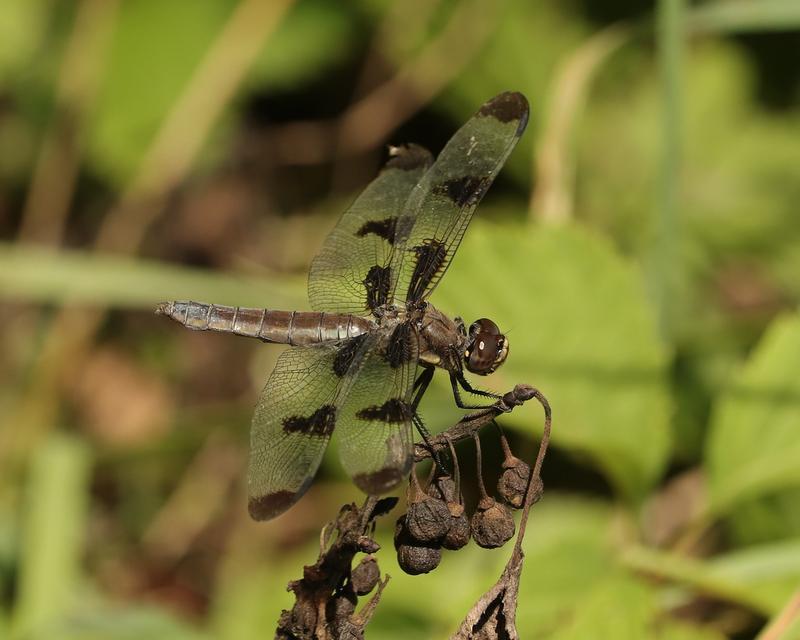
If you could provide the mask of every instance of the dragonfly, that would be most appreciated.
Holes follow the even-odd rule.
[[[257,400],[251,430],[248,469],[248,511],[254,520],[267,520],[282,514],[300,499],[312,483],[332,434],[336,431],[342,466],[358,488],[371,496],[390,492],[408,476],[413,463],[414,429],[427,433],[417,408],[437,368],[448,372],[456,405],[464,409],[478,408],[463,400],[461,391],[494,399],[498,396],[471,386],[464,371],[485,377],[503,364],[509,352],[509,341],[494,322],[484,317],[467,326],[460,318],[447,316],[427,301],[449,266],[478,205],[518,141],[528,122],[529,106],[521,92],[504,92],[487,101],[450,139],[437,158],[416,143],[391,148],[384,168],[342,215],[311,264],[308,281],[310,312],[236,307],[188,301],[161,302],[155,310],[190,329],[224,332],[292,346],[282,353]]]

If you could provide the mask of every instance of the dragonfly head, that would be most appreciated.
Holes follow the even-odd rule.
[[[464,355],[465,366],[470,372],[480,375],[487,375],[493,373],[506,359],[509,348],[508,341],[505,335],[501,333],[497,325],[492,321],[486,318],[482,318],[472,323],[469,329],[466,349]]]

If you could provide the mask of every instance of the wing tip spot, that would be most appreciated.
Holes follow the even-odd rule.
[[[525,96],[520,92],[508,91],[497,95],[482,105],[478,112],[479,115],[493,117],[503,123],[508,123],[519,119],[519,124],[516,132],[520,135],[527,125],[529,112],[529,103]]]
[[[271,519],[281,514],[290,508],[297,501],[298,493],[290,491],[282,490],[260,496],[251,496],[248,501],[248,511],[252,519],[258,521],[262,521]]]
[[[404,480],[407,472],[405,466],[401,467],[389,466],[374,472],[368,472],[357,474],[352,479],[359,489],[370,495],[377,495],[385,493],[392,490]]]

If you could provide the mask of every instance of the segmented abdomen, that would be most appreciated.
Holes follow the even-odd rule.
[[[374,326],[370,320],[355,315],[319,312],[284,311],[253,308],[244,308],[188,301],[173,301],[159,304],[155,312],[165,315],[191,329],[224,332],[257,338],[269,342],[293,345],[304,345],[330,341],[336,341],[360,335],[370,330]]]

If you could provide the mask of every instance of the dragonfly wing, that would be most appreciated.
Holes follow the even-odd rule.
[[[413,460],[413,436],[410,407],[412,390],[418,362],[418,337],[411,322],[400,324],[387,335],[379,338],[375,348],[371,349],[362,362],[359,375],[354,380],[342,404],[338,422],[341,461],[346,471],[360,489],[369,494],[381,494],[392,489],[408,476]]]
[[[404,215],[415,221],[404,249],[394,251],[391,272],[398,281],[392,283],[391,289],[395,294],[395,303],[424,300],[429,296],[450,264],[476,208],[521,136],[527,123],[529,110],[528,102],[521,93],[505,92],[486,102],[470,120],[456,132],[444,148],[433,165],[420,180],[406,203]]]
[[[417,144],[393,149],[393,155],[379,175],[344,213],[327,238],[320,252],[313,261],[310,270],[308,288],[310,302],[313,310],[366,315],[389,299],[392,279],[389,267],[396,244],[403,242],[409,233],[413,222],[404,211],[404,205],[413,189],[432,162],[431,154]]]
[[[298,501],[311,484],[333,431],[340,421],[340,407],[350,385],[356,376],[368,347],[369,335],[365,334],[336,344],[321,344],[293,347],[283,352],[259,397],[252,424],[248,477],[248,505],[251,516],[256,520],[266,520],[281,514]]]

